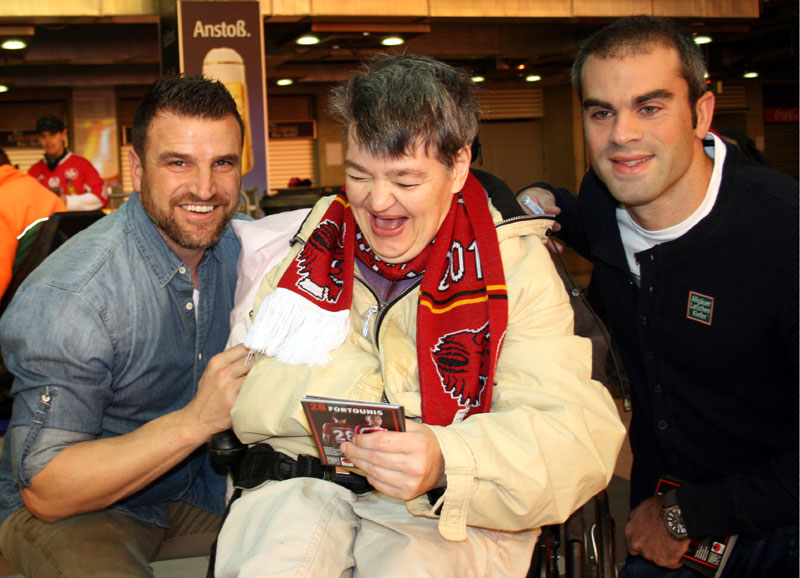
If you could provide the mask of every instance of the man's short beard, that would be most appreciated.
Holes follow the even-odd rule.
[[[205,230],[195,231],[189,231],[182,229],[171,212],[165,213],[153,202],[147,179],[143,176],[139,195],[143,208],[157,228],[170,239],[182,248],[189,249],[207,249],[215,245],[223,234],[225,228],[231,220],[236,212],[237,206],[229,207],[220,204],[220,210],[225,211],[223,219],[219,222],[214,230],[209,233]],[[178,204],[195,203],[200,204],[204,202],[196,199],[189,199]],[[208,201],[218,201],[215,196]]]

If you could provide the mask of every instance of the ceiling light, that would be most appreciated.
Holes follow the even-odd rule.
[[[485,81],[485,77],[481,76],[477,75],[479,76],[475,76],[471,77],[472,82],[476,83],[480,83]]]
[[[758,78],[759,74],[756,72],[746,72],[743,74],[743,78],[749,79]]]
[[[26,48],[28,44],[24,41],[19,39],[9,39],[4,41],[0,47],[6,50],[21,50]]]
[[[293,84],[295,82],[291,79],[288,78],[285,78],[277,80],[276,84],[279,86],[289,86]]]
[[[704,35],[698,35],[700,36],[695,36],[693,40],[694,40],[695,44],[700,45],[707,44],[711,42],[712,42],[712,38],[708,36]]]
[[[391,36],[383,39],[380,43],[384,46],[396,46],[401,45],[405,42],[403,38],[398,36]]]
[[[525,70],[526,66],[527,65],[523,63],[516,65],[517,70]]]
[[[297,44],[305,46],[309,46],[318,44],[321,40],[316,36],[308,34],[300,37],[296,41]]]
[[[529,75],[525,77],[526,82],[536,82],[541,80],[541,76],[539,75]]]
[[[4,84],[0,84],[0,93],[3,93],[8,91],[9,90],[8,86]]]

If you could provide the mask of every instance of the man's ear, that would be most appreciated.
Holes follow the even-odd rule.
[[[129,163],[132,183],[135,191],[141,192],[141,186],[144,169],[141,161],[138,155],[132,147],[129,152]]]
[[[454,159],[451,171],[453,178],[453,188],[452,193],[455,194],[462,190],[468,175],[471,162],[471,148],[468,146],[464,146],[459,150]]]
[[[703,94],[698,100],[695,106],[695,110],[697,119],[695,130],[697,138],[704,139],[710,128],[712,123],[715,104],[715,97],[713,93],[709,91]]]

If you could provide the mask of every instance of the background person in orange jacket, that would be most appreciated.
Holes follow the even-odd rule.
[[[0,148],[0,297],[2,297],[12,278],[14,264],[18,246],[18,238],[33,224],[56,212],[67,211],[64,201],[44,187],[35,179],[11,165],[6,153]]]

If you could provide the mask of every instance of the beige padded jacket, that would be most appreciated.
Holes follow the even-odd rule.
[[[491,412],[472,416],[457,425],[432,426],[444,455],[447,486],[439,516],[439,532],[447,540],[465,540],[467,525],[507,531],[525,530],[564,521],[570,514],[608,484],[625,431],[609,393],[601,384],[591,380],[591,347],[588,340],[573,335],[573,315],[565,289],[544,246],[545,234],[552,221],[546,218],[525,218],[504,222],[492,208],[508,287],[509,313],[507,333],[497,367]],[[415,333],[419,285],[371,316],[370,308],[379,304],[371,290],[357,278],[350,313],[351,330],[345,342],[332,353],[333,362],[325,367],[290,366],[259,355],[231,412],[236,435],[246,444],[267,441],[276,449],[290,455],[317,454],[299,401],[305,395],[378,401],[384,392],[390,402],[403,405],[408,418],[419,418],[421,404],[418,384]],[[297,242],[282,261],[265,275],[251,309],[255,312],[303,245]],[[328,197],[317,204],[298,235],[305,241],[331,202]],[[412,515],[437,517],[425,495],[406,503]],[[244,314],[234,327],[229,345],[241,342],[249,326],[249,316]]]

